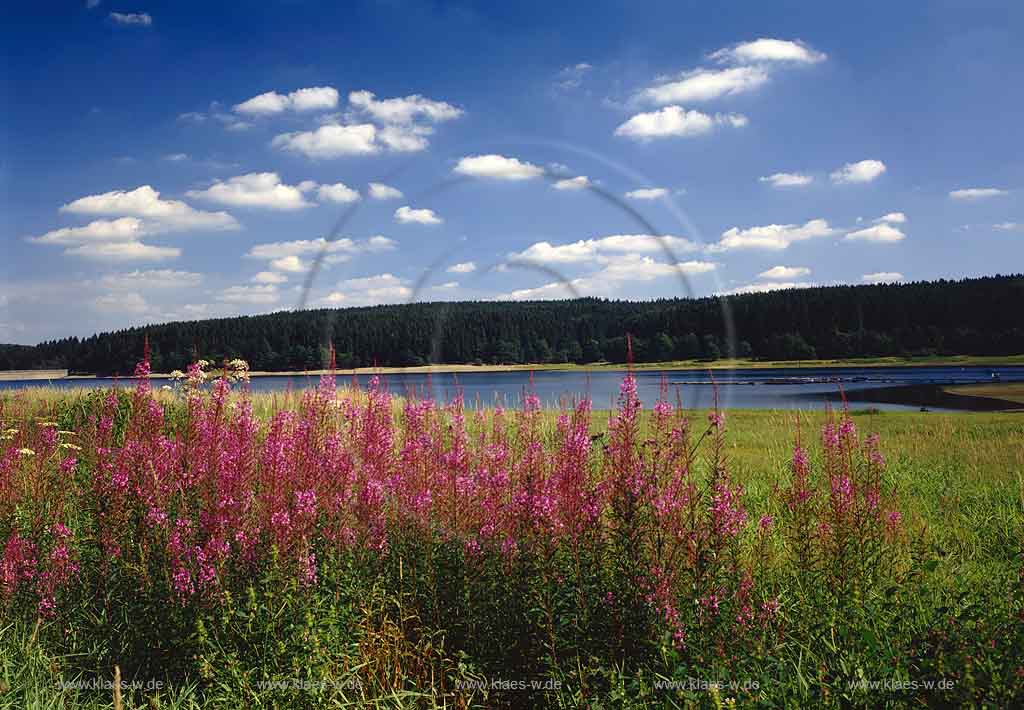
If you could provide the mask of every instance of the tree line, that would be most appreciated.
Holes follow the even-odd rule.
[[[717,297],[628,301],[587,298],[557,301],[505,302],[439,302],[354,308],[284,311],[263,315],[166,323],[44,342],[35,346],[0,345],[0,369],[69,369],[72,373],[129,374],[142,354],[144,338],[148,337],[154,372],[181,369],[198,357],[214,360],[242,357],[256,370],[299,370],[326,367],[331,343],[335,347],[338,367],[409,366],[431,363],[480,364],[625,362],[628,333],[637,362],[735,357],[775,360],[936,355],[1007,355],[1024,353],[1024,274],[898,284],[819,287]]]

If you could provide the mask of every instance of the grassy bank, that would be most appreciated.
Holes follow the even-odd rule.
[[[987,383],[985,384],[954,386],[945,388],[948,392],[961,396],[982,397],[1024,405],[1024,383]]]
[[[619,411],[464,411],[457,403],[437,409],[377,393],[324,390],[292,393],[176,395],[166,391],[70,392],[55,389],[0,393],[0,608],[0,707],[111,707],[114,665],[124,674],[124,707],[687,707],[1011,706],[1024,700],[1024,599],[1020,585],[1024,497],[1024,418],[1010,413],[957,414],[857,411],[834,419],[823,413],[734,410],[710,419],[705,411],[637,411],[627,388]],[[949,687],[898,691],[858,683],[941,681]]]
[[[637,363],[633,368],[639,370],[691,370],[842,367],[966,366],[994,367],[1024,365],[1024,355],[994,357],[978,356],[948,356],[888,357],[810,360],[755,360],[743,358],[711,360],[675,360],[659,362]],[[370,367],[335,370],[338,375],[366,374],[419,373],[509,372],[522,371],[626,371],[626,363],[597,362],[580,364],[570,363],[497,364],[476,365],[466,364],[440,364],[406,367]],[[330,372],[327,368],[301,371],[254,371],[249,374],[254,377],[279,376],[319,376]],[[0,372],[0,380],[27,379],[19,374]],[[151,378],[166,379],[170,377],[170,373],[152,373]],[[69,375],[68,379],[88,379],[95,375]],[[63,379],[54,376],[33,379]]]
[[[891,357],[813,360],[754,360],[741,358],[712,360],[678,360],[638,363],[633,366],[637,370],[668,370],[747,369],[785,368],[854,367],[932,366],[991,366],[1024,365],[1024,355],[991,357],[975,356],[951,356]],[[628,366],[624,363],[599,362],[582,364],[568,363],[548,363],[497,365],[442,364],[409,367],[372,367],[338,370],[338,375],[365,374],[416,373],[542,371],[625,371]],[[328,374],[329,370],[312,370],[305,372],[252,372],[252,376],[274,376],[304,374],[317,375]]]

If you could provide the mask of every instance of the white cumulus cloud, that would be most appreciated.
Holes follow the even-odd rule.
[[[588,188],[591,184],[591,182],[587,176],[578,176],[576,177],[563,179],[556,181],[553,185],[554,189],[565,191],[566,190],[580,190]]]
[[[314,205],[306,200],[300,187],[283,183],[279,175],[274,172],[253,173],[232,177],[224,181],[217,180],[206,190],[193,190],[185,193],[190,197],[237,207],[252,207],[286,211],[311,207]]]
[[[287,281],[287,277],[282,274],[270,271],[261,271],[254,275],[252,279],[255,283],[270,284],[279,284]]]
[[[195,288],[202,283],[203,277],[200,273],[167,269],[157,269],[153,270],[137,270],[123,273],[107,274],[100,279],[100,285],[106,288],[115,290],[174,289]]]
[[[811,271],[808,267],[791,267],[779,265],[771,268],[758,274],[758,278],[777,280],[791,280],[810,275]]]
[[[266,305],[276,303],[281,296],[275,284],[261,284],[259,285],[252,285],[232,286],[221,291],[218,296],[218,300],[223,302],[258,305]]]
[[[430,99],[417,94],[402,97],[378,100],[373,92],[362,90],[349,93],[349,102],[352,107],[367,114],[378,122],[386,124],[408,124],[420,119],[432,123],[437,123],[456,119],[463,115],[463,111],[450,103]]]
[[[723,232],[719,242],[708,247],[708,252],[718,252],[739,249],[762,249],[778,251],[788,248],[792,243],[818,237],[828,236],[836,232],[825,219],[812,219],[802,225],[790,224],[773,224],[742,229],[735,227]]]
[[[475,262],[470,261],[455,264],[447,268],[447,272],[452,273],[459,273],[461,274],[474,272],[477,267]]]
[[[874,272],[876,273],[865,274],[860,277],[862,281],[870,283],[890,283],[904,280],[903,274],[896,272]]]
[[[948,193],[950,198],[958,200],[975,200],[1007,195],[1007,190],[991,188],[965,188],[954,190]]]
[[[510,253],[508,257],[510,261],[531,262],[545,264],[552,263],[567,264],[592,262],[611,255],[632,254],[666,254],[666,248],[673,253],[693,252],[699,249],[698,245],[684,238],[673,236],[656,236],[640,234],[612,235],[595,239],[581,240],[573,243],[554,245],[546,241],[536,242],[523,251]]]
[[[372,182],[369,185],[369,195],[372,199],[377,200],[400,199],[404,196],[402,192],[396,188],[382,183]]]
[[[321,126],[313,131],[283,133],[273,138],[271,145],[276,148],[301,154],[314,159],[326,159],[357,155],[368,155],[380,152],[381,148],[377,141],[378,127],[369,123],[344,125],[333,123]]]
[[[465,156],[459,160],[454,169],[455,173],[472,177],[476,177],[509,180],[523,180],[533,178],[544,174],[544,169],[535,165],[515,158],[494,154]]]
[[[768,183],[775,187],[797,187],[809,185],[813,182],[813,177],[805,174],[780,172],[767,176],[763,176],[759,178],[760,182]]]
[[[642,188],[626,192],[624,197],[634,200],[653,200],[665,197],[668,193],[668,189],[659,187],[657,188]]]
[[[412,223],[431,225],[441,224],[444,221],[432,210],[424,208],[420,209],[415,209],[409,206],[402,206],[395,211],[394,217],[397,222],[405,224]]]
[[[309,263],[294,255],[288,255],[270,261],[270,267],[275,270],[290,273],[302,273],[308,271],[310,267]]]
[[[289,110],[300,112],[335,109],[338,105],[339,95],[338,91],[332,87],[311,87],[301,89],[285,94],[280,94],[274,91],[265,92],[233,106],[233,111],[249,116],[262,116],[278,114]]]
[[[875,243],[895,243],[903,240],[906,236],[899,228],[886,223],[882,223],[874,226],[847,233],[843,239],[850,241],[863,241]]]
[[[255,245],[244,255],[248,258],[271,260],[289,256],[300,256],[317,254],[322,251],[332,255],[343,254],[351,255],[389,251],[395,249],[395,242],[389,238],[378,235],[364,241],[358,241],[347,238],[342,238],[329,241],[321,237],[315,239],[265,243]]]
[[[744,66],[724,69],[699,69],[685,74],[678,80],[660,83],[645,89],[639,94],[638,99],[645,102],[661,105],[706,101],[753,91],[768,81],[768,73],[759,67]]]
[[[907,222],[907,218],[904,212],[890,212],[873,221],[877,224],[885,223],[896,224],[903,224]]]
[[[743,64],[753,64],[769,62],[784,62],[812,64],[824,61],[828,57],[823,53],[815,50],[800,41],[783,40],[771,38],[760,38],[755,40],[741,43],[731,47],[717,51],[711,55],[713,59]]]
[[[680,106],[674,105],[650,112],[636,114],[616,128],[615,135],[626,137],[641,141],[670,137],[691,137],[710,133],[716,126],[727,125],[738,128],[746,125],[748,121],[745,116],[738,114],[717,114],[713,116],[696,110],[687,110]]]
[[[119,190],[80,198],[62,206],[59,211],[63,213],[104,216],[130,216],[144,219],[145,223],[142,228],[145,233],[154,233],[168,231],[206,230],[232,230],[241,228],[236,220],[226,212],[208,212],[194,209],[183,201],[162,199],[159,192],[148,184],[129,191]]]
[[[886,166],[881,160],[868,159],[853,163],[846,163],[842,167],[831,173],[830,178],[835,184],[865,183],[873,181],[886,171]]]
[[[321,202],[350,203],[358,201],[361,198],[359,192],[349,187],[343,183],[339,182],[340,183],[320,185],[317,189],[318,198]]]
[[[89,243],[135,241],[144,233],[142,221],[134,217],[124,217],[113,220],[95,220],[84,226],[76,227],[66,227],[53,230],[37,237],[30,238],[31,242],[42,244],[73,245]]]
[[[181,249],[173,247],[162,247],[144,244],[137,241],[122,241],[116,242],[85,244],[64,250],[66,255],[75,256],[97,261],[110,262],[149,261],[159,261],[176,258],[181,255]]]

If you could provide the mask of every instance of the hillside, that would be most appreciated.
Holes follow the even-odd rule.
[[[714,359],[731,356],[783,360],[919,355],[1008,355],[1024,353],[1024,276],[1018,275],[884,285],[832,286],[720,297],[632,302],[590,298],[560,301],[419,303],[358,308],[285,311],[263,315],[168,323],[45,342],[35,346],[0,345],[0,369],[69,369],[72,373],[129,374],[142,351],[143,338],[148,334],[155,372],[181,368],[196,356],[208,358],[243,357],[257,370],[285,370],[323,367],[328,343],[334,342],[339,367],[420,365],[427,362],[480,363],[621,362],[626,358],[626,333],[631,334],[637,362],[695,358]]]

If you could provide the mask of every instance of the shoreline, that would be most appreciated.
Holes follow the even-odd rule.
[[[885,357],[855,359],[781,360],[770,361],[741,359],[722,359],[714,361],[678,360],[633,364],[633,370],[668,370],[693,371],[749,369],[873,368],[896,367],[991,367],[1024,366],[1024,355],[994,357],[962,356],[915,358]],[[628,364],[600,362],[585,364],[563,363],[508,364],[504,365],[440,364],[402,367],[386,366],[335,369],[335,374],[339,376],[382,374],[464,373],[469,372],[486,373],[536,371],[578,371],[591,372],[628,370]],[[37,380],[43,379],[62,380],[97,379],[96,374],[70,374],[62,376],[32,375],[26,376],[29,371],[0,372],[0,381]],[[317,376],[331,374],[329,369],[276,371],[250,371],[250,377]],[[151,379],[170,379],[170,373],[152,373]],[[132,375],[122,375],[119,379],[130,379]]]
[[[877,403],[919,406],[924,410],[933,407],[969,412],[1024,412],[1024,383],[1005,383],[1001,384],[956,385],[922,384],[860,389],[829,396],[834,401],[840,401],[844,395],[848,402],[870,404]]]

